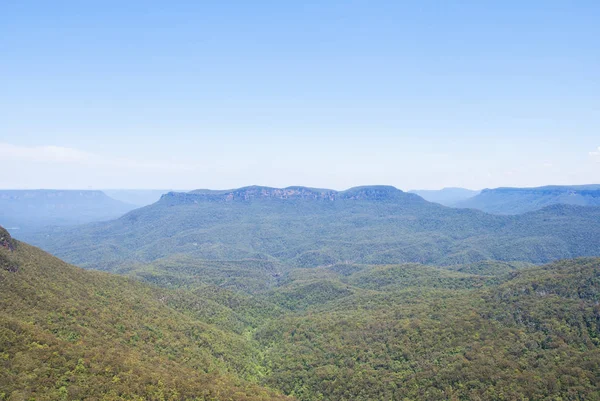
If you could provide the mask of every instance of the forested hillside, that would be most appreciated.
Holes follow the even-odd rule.
[[[598,399],[600,395],[600,310],[598,306],[600,286],[600,259],[582,259],[523,270],[508,277],[504,283],[494,286],[465,281],[465,277],[407,280],[409,286],[384,285],[382,289],[375,291],[370,283],[380,281],[377,277],[397,276],[392,280],[385,278],[383,283],[402,283],[404,274],[396,274],[388,268],[377,272],[373,280],[369,274],[351,281],[355,283],[367,279],[363,286],[371,290],[340,294],[324,304],[322,290],[314,292],[315,305],[302,315],[292,315],[265,325],[256,335],[266,349],[267,365],[271,372],[265,383],[305,400],[521,400]]]
[[[228,400],[266,400],[285,399],[272,391],[251,383],[263,373],[260,354],[246,336],[203,321],[190,305],[184,311],[177,311],[184,303],[176,295],[153,288],[130,279],[104,273],[87,271],[67,264],[30,245],[12,240],[0,227],[0,400]],[[204,302],[200,296],[194,302],[184,301],[192,304]]]
[[[250,187],[231,191],[197,191],[190,193],[168,193],[155,204],[135,210],[116,220],[45,232],[30,241],[58,256],[78,265],[111,271],[136,262],[146,264],[160,259],[187,256],[197,260],[230,261],[258,260],[262,262],[290,267],[308,267],[332,265],[337,263],[388,264],[411,262],[441,265],[453,265],[492,260],[543,263],[562,258],[600,255],[600,208],[562,205],[554,205],[535,212],[517,216],[496,216],[473,210],[449,208],[426,201],[416,195],[405,193],[392,187],[360,187],[341,192],[295,187],[283,189]]]

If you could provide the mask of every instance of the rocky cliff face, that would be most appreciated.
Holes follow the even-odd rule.
[[[1,247],[10,251],[13,251],[15,248],[15,242],[10,235],[7,230],[0,226],[0,247]]]
[[[18,264],[14,261],[12,259],[10,254],[14,251],[16,246],[16,242],[11,237],[7,230],[0,226],[0,270],[4,270],[10,272],[16,272],[18,269]]]

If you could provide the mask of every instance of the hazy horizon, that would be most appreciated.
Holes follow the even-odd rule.
[[[88,188],[82,188],[36,187],[29,188],[7,187],[0,187],[0,191],[5,190],[28,191],[26,190],[34,191],[38,190],[57,191],[154,191],[177,192],[185,192],[197,190],[208,190],[223,191],[256,186],[261,187],[267,187],[281,189],[297,187],[302,187],[316,189],[325,189],[338,191],[342,191],[357,187],[372,186],[391,186],[404,192],[419,191],[437,191],[459,189],[457,190],[480,191],[486,189],[509,188],[535,188],[551,186],[587,186],[600,185],[600,183],[568,184],[560,184],[550,183],[541,185],[516,187],[507,186],[497,187],[473,188],[458,187],[454,186],[438,188],[402,188],[392,185],[383,183],[373,184],[364,183],[350,187],[341,188],[323,187],[319,187],[303,185],[288,185],[276,187],[267,185],[254,184],[244,185],[238,187],[208,188],[204,187],[171,189],[167,188]]]

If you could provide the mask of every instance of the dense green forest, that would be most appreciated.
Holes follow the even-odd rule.
[[[262,327],[256,336],[267,350],[267,365],[271,372],[266,383],[304,400],[332,399],[343,400],[400,400],[479,399],[483,400],[598,399],[600,395],[600,357],[598,292],[600,288],[600,260],[583,259],[527,269],[508,276],[498,286],[478,285],[456,289],[453,281],[424,281],[416,286],[342,295],[325,304],[319,299],[310,312],[275,321]]]
[[[600,259],[587,258],[560,261],[544,266],[491,261],[440,267],[412,263],[381,265],[342,263],[310,268],[285,268],[275,262],[250,259],[238,262],[195,261],[188,255],[147,265],[136,263],[121,267],[120,275],[85,270],[67,264],[34,247],[12,239],[6,231],[0,229],[0,400],[258,400],[279,399],[320,400],[571,400],[600,399]]]
[[[193,303],[179,301],[176,293],[165,292],[128,278],[99,272],[86,271],[68,264],[24,243],[6,240],[6,246],[0,247],[0,364],[0,400],[222,400],[226,399],[257,400],[285,399],[276,393],[257,384],[257,378],[264,374],[261,354],[243,329],[236,332],[219,325],[207,323],[193,305],[209,302],[197,294]],[[2,230],[2,238],[9,238],[6,232]],[[178,311],[183,305],[186,311]]]

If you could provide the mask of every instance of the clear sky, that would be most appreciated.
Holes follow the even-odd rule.
[[[406,189],[458,186],[471,188],[600,183],[600,1],[484,1],[274,1],[47,1],[1,0],[0,13],[0,188],[228,188],[254,184],[276,186],[302,185],[340,189],[367,184],[387,184]]]

